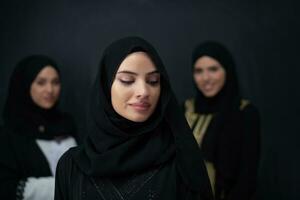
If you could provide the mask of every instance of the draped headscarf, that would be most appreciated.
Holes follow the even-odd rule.
[[[210,113],[230,110],[238,108],[240,101],[240,95],[236,73],[235,68],[235,63],[231,54],[226,47],[214,41],[208,41],[198,45],[194,50],[192,57],[192,66],[194,70],[194,65],[197,60],[203,56],[208,56],[218,61],[226,72],[226,80],[224,85],[220,92],[216,96],[208,98],[204,96],[204,95],[198,88],[196,96],[196,111],[200,113]]]
[[[190,190],[201,192],[203,196],[209,199],[211,194],[208,179],[202,159],[201,153],[186,122],[183,114],[180,110],[170,85],[169,80],[164,66],[158,54],[152,45],[143,39],[138,37],[127,37],[114,42],[105,49],[101,60],[97,77],[93,87],[92,92],[89,112],[90,122],[88,134],[85,142],[82,148],[77,151],[74,151],[73,156],[80,169],[87,175],[97,177],[112,177],[121,176],[138,172],[142,172],[148,169],[157,167],[175,158],[175,160],[179,175]],[[111,104],[111,87],[118,69],[121,63],[129,54],[138,51],[143,51],[149,56],[160,74],[160,80],[161,88],[160,99],[154,112],[150,118],[144,122],[133,122],[117,114],[114,110]],[[174,179],[178,175],[174,173]]]
[[[33,102],[30,92],[31,85],[41,70],[47,66],[51,66],[56,70],[59,75],[60,72],[58,66],[52,59],[44,55],[31,55],[21,60],[16,66],[11,76],[9,85],[8,94],[3,113],[4,125],[11,128],[14,133],[26,135],[33,138],[46,139],[52,139],[57,136],[74,134],[75,130],[74,122],[71,117],[61,112],[58,108],[58,101],[51,109],[46,109],[42,108]]]

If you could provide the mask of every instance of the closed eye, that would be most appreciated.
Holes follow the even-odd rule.
[[[46,84],[46,80],[44,79],[38,79],[36,82],[37,84],[41,86]]]
[[[218,71],[219,69],[219,67],[217,66],[211,66],[210,68],[209,66],[209,71],[214,72]]]
[[[120,82],[125,85],[129,85],[135,82],[132,80],[125,80],[119,79]]]
[[[147,81],[147,83],[153,86],[155,86],[159,84],[161,82],[158,80],[151,80]]]
[[[196,74],[200,74],[204,71],[202,69],[196,68],[195,70],[194,68],[194,73]]]
[[[58,79],[54,79],[53,81],[52,79],[52,84],[57,85],[61,84],[60,83],[60,80]]]
[[[152,86],[155,86],[160,84],[160,74],[156,73],[152,74],[154,73],[150,74],[146,79],[146,82]]]

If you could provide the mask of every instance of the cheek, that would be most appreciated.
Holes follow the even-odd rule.
[[[118,85],[113,85],[111,91],[111,102],[114,108],[116,108],[124,105],[129,100],[132,95],[131,96],[131,91],[127,88],[121,87]]]
[[[202,84],[203,80],[202,82],[202,78],[201,75],[196,75],[195,73],[194,78],[194,80],[198,87]]]
[[[220,88],[222,88],[224,86],[225,82],[225,74],[224,73],[221,73],[217,74],[217,76],[215,78],[217,81]]]
[[[160,96],[161,90],[160,86],[159,88],[158,88],[155,90],[156,100],[158,100]]]
[[[198,76],[195,74],[193,74],[193,77],[196,84],[198,81]]]
[[[160,97],[160,93],[161,91],[160,87],[158,88],[153,88],[151,91],[152,100],[153,102],[151,103],[157,104]]]
[[[61,87],[62,86],[58,86],[56,87],[55,88],[55,95],[58,96],[60,95]]]
[[[30,90],[30,95],[32,99],[37,99],[39,97],[41,92],[40,91],[41,89],[35,86],[32,86]]]
[[[36,87],[32,87],[30,91],[30,97],[31,99],[34,103],[35,104],[39,106],[41,105],[43,101],[42,98],[42,93],[41,95],[42,91],[41,93],[40,88]]]

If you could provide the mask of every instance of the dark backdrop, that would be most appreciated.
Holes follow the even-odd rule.
[[[178,98],[181,102],[195,93],[192,85],[190,59],[193,47],[199,42],[209,39],[217,40],[227,45],[233,54],[237,63],[239,79],[244,96],[252,101],[259,108],[262,119],[262,151],[260,173],[259,195],[260,199],[299,199],[300,179],[298,172],[300,168],[299,155],[300,151],[299,104],[299,40],[299,5],[297,1],[287,0],[283,1],[233,0],[224,1],[218,0],[202,1],[150,0],[96,1],[62,0],[58,1],[2,0],[0,6],[0,111],[2,111],[6,97],[9,77],[16,62],[25,56],[35,53],[46,54],[56,59],[62,67],[63,89],[61,104],[63,109],[73,114],[78,124],[80,134],[84,136],[86,127],[85,116],[91,83],[95,75],[102,51],[111,41],[124,36],[133,35],[141,36],[150,41],[157,49],[162,57],[171,78],[173,88]]]

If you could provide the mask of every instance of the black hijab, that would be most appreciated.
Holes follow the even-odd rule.
[[[43,139],[52,139],[57,136],[70,135],[75,133],[75,127],[72,118],[64,113],[60,112],[58,108],[58,101],[51,109],[44,109],[35,104],[32,99],[30,93],[31,85],[41,70],[48,66],[53,67],[59,75],[59,69],[57,64],[49,57],[42,55],[31,55],[21,60],[16,66],[11,76],[6,103],[4,108],[3,117],[6,128],[7,127],[15,133],[25,135],[29,137]]]
[[[192,56],[192,66],[194,70],[194,65],[197,60],[203,56],[208,56],[212,58],[217,60],[226,71],[226,78],[225,83],[223,87],[219,93],[215,96],[210,98],[205,97],[203,93],[197,88],[196,101],[196,111],[199,113],[207,113],[224,112],[227,110],[232,110],[238,108],[240,101],[240,96],[237,78],[235,70],[235,63],[232,56],[226,47],[225,47],[219,43],[212,41],[208,41],[198,45],[195,49]]]
[[[112,177],[121,176],[137,172],[142,172],[148,169],[157,167],[175,158],[176,165],[178,169],[179,173],[187,187],[191,190],[201,192],[203,196],[209,199],[211,194],[208,179],[200,152],[190,130],[178,105],[170,86],[168,76],[161,60],[155,49],[146,41],[138,37],[127,37],[116,41],[106,48],[100,63],[99,70],[93,89],[90,106],[90,129],[84,145],[79,151],[74,151],[73,156],[78,166],[85,174],[95,177]],[[152,60],[160,74],[161,78],[161,95],[156,109],[152,115],[147,121],[140,123],[132,122],[120,116],[113,110],[110,99],[110,91],[116,73],[121,63],[129,54],[138,51],[142,51],[147,53]]]

